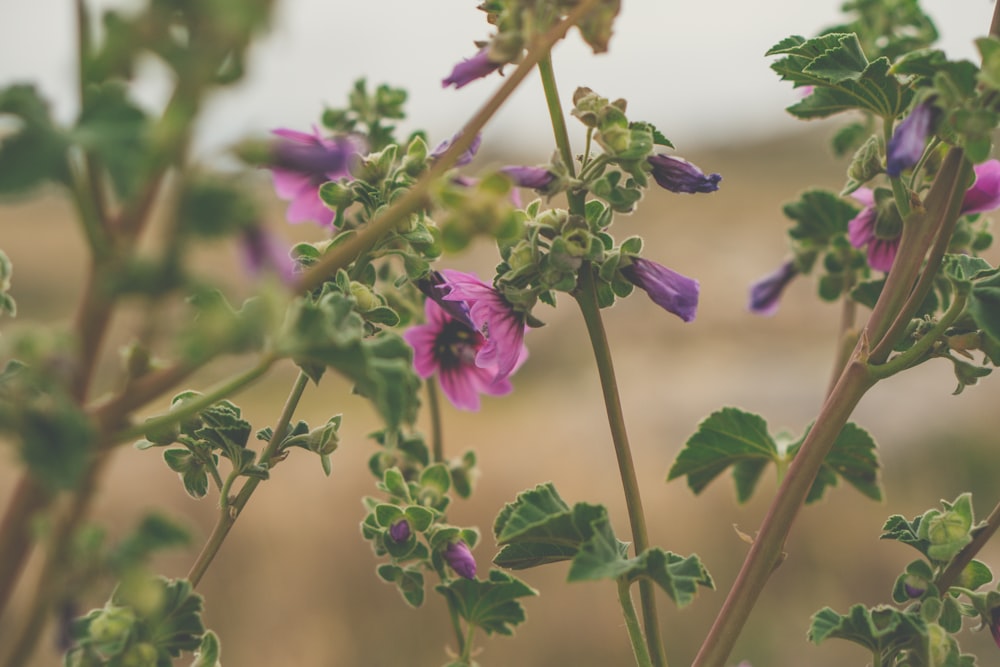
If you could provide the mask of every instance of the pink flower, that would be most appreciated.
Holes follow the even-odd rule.
[[[974,170],[976,177],[974,184],[966,191],[961,210],[961,214],[970,214],[987,212],[1000,207],[1000,161],[993,159],[975,166]]]
[[[412,326],[402,334],[404,338],[414,350],[414,367],[418,375],[426,379],[436,374],[442,390],[451,403],[461,410],[477,411],[480,407],[480,394],[498,396],[511,393],[512,386],[507,373],[501,375],[495,363],[480,363],[480,354],[487,345],[487,339],[463,320],[452,316],[432,299],[427,299],[425,303],[426,324]],[[526,356],[526,350],[522,349],[521,362]]]
[[[851,195],[866,207],[848,223],[848,237],[852,245],[857,248],[867,248],[868,263],[873,269],[885,272],[890,270],[898,248],[900,236],[898,230],[896,235],[890,238],[884,237],[877,234],[878,210],[875,204],[874,192],[867,188],[860,188]]]
[[[470,319],[476,329],[487,341],[476,353],[475,364],[481,368],[496,368],[496,379],[505,378],[513,372],[526,356],[523,340],[525,328],[525,316],[515,311],[503,296],[491,286],[481,281],[474,275],[453,270],[442,270],[441,274],[445,280],[441,299],[448,301],[462,301],[468,306]]]
[[[287,249],[278,238],[262,227],[256,226],[251,226],[243,229],[240,239],[240,249],[244,264],[249,274],[256,277],[267,271],[272,271],[286,284],[292,284],[295,279],[295,270],[296,266]]]
[[[360,141],[354,138],[342,137],[328,139],[321,136],[315,127],[312,134],[286,129],[277,129],[272,132],[280,138],[273,147],[270,163],[275,189],[279,197],[291,202],[285,215],[288,221],[294,223],[310,220],[327,227],[332,225],[335,213],[325,205],[319,196],[319,188],[324,183],[348,176],[349,163],[363,148]]]

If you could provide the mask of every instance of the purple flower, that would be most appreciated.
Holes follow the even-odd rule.
[[[516,186],[540,190],[545,188],[555,180],[555,174],[543,167],[515,166],[507,166],[500,169],[499,171],[509,177]]]
[[[257,226],[250,226],[243,229],[240,238],[240,248],[244,264],[248,273],[256,277],[266,271],[274,271],[285,284],[292,284],[295,279],[295,263],[285,247],[276,237],[263,227]]]
[[[915,106],[908,117],[898,124],[887,146],[887,160],[886,171],[890,177],[898,178],[903,170],[914,166],[919,160],[922,155],[936,115],[936,108],[929,100]]]
[[[708,193],[718,190],[718,184],[722,178],[720,174],[714,173],[706,176],[699,168],[686,160],[665,155],[660,154],[647,157],[648,162],[652,167],[652,175],[656,182],[662,187],[672,192],[681,193]]]
[[[990,612],[990,619],[989,628],[996,644],[1000,649],[1000,607],[994,607]]]
[[[642,288],[655,303],[671,313],[676,315],[686,322],[692,321],[695,317],[698,303],[699,289],[698,281],[682,275],[655,262],[638,257],[631,257],[631,264],[620,269],[622,275],[636,286]]]
[[[878,210],[875,204],[874,192],[867,188],[860,188],[851,195],[865,206],[848,224],[848,237],[852,245],[857,248],[867,248],[868,263],[873,269],[885,272],[889,271],[894,260],[899,244],[900,237],[898,231],[894,237],[884,237],[877,234]]]
[[[425,379],[437,374],[442,391],[452,404],[461,410],[477,411],[480,407],[480,394],[498,396],[511,393],[512,386],[507,374],[500,374],[496,363],[480,363],[480,354],[487,344],[486,338],[463,320],[453,317],[438,305],[436,301],[429,299],[425,302],[426,323],[409,328],[402,335],[414,350],[414,367],[417,373]],[[526,350],[522,347],[520,361],[526,358]]]
[[[272,132],[280,138],[273,146],[269,168],[272,172],[275,189],[279,197],[291,202],[286,213],[287,221],[294,223],[311,220],[329,228],[336,214],[326,206],[319,197],[319,188],[323,183],[348,176],[349,163],[363,148],[358,139],[343,137],[328,139],[321,136],[315,127],[312,134],[286,129],[277,129]]]
[[[410,525],[406,519],[400,519],[389,527],[388,533],[391,540],[396,543],[402,543],[407,541],[411,535]]]
[[[445,280],[442,297],[445,301],[461,301],[467,305],[474,329],[484,337],[486,342],[476,353],[475,364],[481,368],[496,368],[496,379],[506,378],[523,362],[526,352],[523,342],[525,327],[525,315],[515,311],[507,300],[493,287],[481,281],[474,275],[453,270],[442,270],[441,274]]]
[[[441,81],[443,87],[453,86],[458,89],[479,78],[485,77],[497,69],[503,64],[491,61],[488,54],[488,47],[484,47],[474,56],[455,65],[450,75]]]
[[[748,308],[752,312],[759,315],[772,315],[777,311],[781,294],[794,277],[798,275],[799,271],[790,259],[780,265],[777,270],[755,282],[750,289],[750,295]]]
[[[443,557],[450,567],[459,575],[468,579],[475,579],[476,573],[476,563],[468,546],[464,541],[449,542],[443,553]]]
[[[970,214],[987,212],[1000,207],[1000,161],[993,159],[975,166],[974,170],[976,177],[974,184],[966,191],[961,210],[961,214]]]
[[[477,134],[474,138],[468,149],[459,156],[454,165],[455,166],[462,166],[470,163],[477,152],[481,144],[482,138],[481,134]],[[459,137],[462,133],[458,133],[451,138],[440,143],[430,154],[429,158],[433,160],[439,159],[451,146]]]

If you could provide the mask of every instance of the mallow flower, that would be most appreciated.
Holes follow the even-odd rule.
[[[985,212],[1000,208],[1000,160],[992,159],[974,166],[976,179],[972,186],[965,193],[961,210],[961,214],[973,214]]]
[[[502,63],[492,62],[489,57],[489,47],[484,47],[474,56],[455,65],[450,75],[442,81],[442,87],[454,86],[457,90],[477,79],[484,77],[501,67]]]
[[[902,171],[916,165],[922,155],[932,128],[937,112],[935,106],[928,100],[917,105],[905,119],[898,124],[887,146],[886,152],[887,156],[886,171],[890,177],[898,178]]]
[[[314,126],[312,134],[286,129],[277,129],[272,132],[280,139],[273,145],[268,166],[272,172],[275,189],[279,197],[291,202],[286,212],[287,221],[294,223],[310,220],[327,227],[331,226],[336,213],[325,206],[319,196],[319,188],[323,183],[349,176],[348,170],[351,160],[364,149],[361,141],[352,137],[324,138]]]
[[[445,282],[442,288],[442,299],[446,301],[460,301],[466,304],[469,310],[469,317],[475,330],[485,338],[485,344],[477,350],[474,363],[481,368],[496,368],[496,379],[505,378],[516,369],[526,355],[523,340],[526,324],[524,314],[516,312],[511,305],[496,289],[478,279],[475,275],[453,270],[441,270]]]
[[[647,158],[647,162],[651,165],[653,178],[662,187],[672,192],[681,193],[707,193],[717,191],[722,177],[717,173],[707,175],[695,165],[683,159],[661,154],[657,154]]]
[[[867,188],[859,188],[851,195],[865,207],[848,223],[848,239],[855,248],[866,248],[868,263],[875,270],[886,272],[890,270],[898,249],[902,227],[898,214],[893,207],[891,212],[883,214],[881,221],[874,192]]]
[[[402,334],[414,351],[414,367],[418,375],[426,379],[436,374],[442,391],[451,403],[461,410],[477,411],[480,407],[480,394],[495,396],[505,395],[512,391],[512,385],[508,377],[510,373],[501,375],[496,363],[478,363],[478,357],[487,344],[487,338],[471,326],[471,320],[449,314],[434,299],[427,299],[425,303],[426,323],[411,327]],[[526,350],[522,348],[518,364],[526,357]],[[460,306],[457,301],[449,305]]]
[[[499,171],[508,177],[516,186],[538,190],[542,190],[552,183],[556,179],[555,174],[544,167],[520,166],[507,166],[500,168]]]
[[[669,312],[676,315],[686,322],[694,320],[698,304],[699,284],[697,280],[685,276],[655,262],[638,257],[630,257],[631,264],[620,269],[622,275],[636,286],[645,290],[652,301]]]
[[[790,282],[798,275],[799,271],[792,260],[786,260],[775,271],[760,279],[751,286],[748,307],[751,312],[761,315],[772,315],[777,311],[781,294]]]
[[[456,541],[448,544],[443,553],[443,557],[450,567],[459,575],[468,579],[475,579],[476,573],[476,562],[467,544],[463,541]]]
[[[462,166],[470,163],[480,147],[482,139],[481,133],[477,133],[473,139],[468,149],[461,154],[455,162],[454,166]],[[443,141],[430,153],[429,158],[432,160],[438,160],[459,137],[461,133],[457,133],[451,138]]]

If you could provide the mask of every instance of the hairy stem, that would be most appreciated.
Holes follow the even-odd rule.
[[[439,396],[436,384],[434,378],[428,378],[425,382],[428,401],[428,409],[430,414],[431,424],[432,454],[432,461],[436,463],[444,461],[443,434],[441,410]]]
[[[627,507],[635,553],[640,554],[650,546],[637,478],[629,444],[612,358],[597,299],[592,266],[586,263],[580,270],[578,287],[575,296],[585,321],[597,364],[609,424]],[[646,578],[639,581],[641,605],[647,642],[654,666],[665,667],[666,660],[660,633],[653,583]]]
[[[211,534],[188,574],[187,578],[195,588],[198,585],[217,554],[233,525],[261,481],[259,478],[248,478],[232,503],[220,502],[221,509],[219,518]],[[287,434],[289,425],[303,393],[309,381],[309,376],[300,371],[274,427],[272,435],[259,457],[259,462],[270,469],[278,449]]]

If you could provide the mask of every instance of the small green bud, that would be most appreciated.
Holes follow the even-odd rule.
[[[159,656],[156,646],[147,642],[141,642],[131,646],[121,655],[121,667],[157,667]]]
[[[880,153],[880,143],[877,136],[873,135],[855,152],[847,173],[849,181],[848,187],[843,194],[848,194],[873,178],[884,170]]]
[[[339,446],[339,431],[338,433],[339,422],[335,423],[332,420],[323,426],[310,431],[308,438],[308,449],[322,455],[328,455],[333,453]]]
[[[379,298],[368,286],[353,280],[350,284],[350,290],[352,295],[357,303],[359,312],[368,312],[383,305]]]
[[[111,606],[103,609],[91,621],[88,628],[89,637],[102,651],[110,653],[117,653],[125,643],[136,622],[135,616],[131,608]]]

